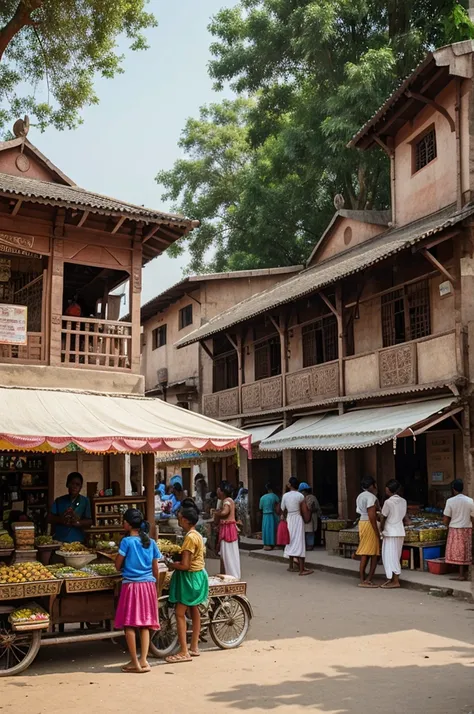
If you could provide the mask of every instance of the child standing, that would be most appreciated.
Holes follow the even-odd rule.
[[[201,619],[199,605],[207,601],[208,595],[208,576],[205,569],[204,544],[202,537],[195,527],[199,519],[199,514],[195,506],[190,505],[181,509],[178,516],[179,524],[186,534],[181,551],[181,561],[176,563],[170,563],[168,567],[175,571],[171,579],[170,587],[169,602],[177,605],[175,611],[180,649],[177,654],[166,658],[166,662],[171,664],[191,661],[191,657],[198,657],[200,653],[198,647],[201,625]],[[191,613],[192,623],[191,647],[188,651],[187,638],[186,612],[189,607]]]
[[[144,519],[142,513],[136,509],[128,509],[124,515],[124,528],[127,535],[121,541],[115,564],[117,570],[122,570],[123,580],[115,620],[115,628],[124,630],[131,661],[122,667],[122,672],[133,673],[142,673],[151,671],[147,658],[150,640],[150,630],[159,630],[157,582],[159,575],[158,561],[161,556],[156,542],[148,537],[149,525]],[[139,630],[141,650],[140,659],[138,659],[136,644],[136,629]]]

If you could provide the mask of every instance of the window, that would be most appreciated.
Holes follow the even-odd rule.
[[[416,139],[413,145],[414,156],[413,159],[413,173],[418,171],[434,160],[437,156],[436,134],[434,126],[432,126],[420,137]]]
[[[280,341],[279,337],[274,337],[255,345],[254,351],[255,365],[255,380],[263,379],[281,374],[281,354]]]
[[[338,342],[337,331],[337,319],[333,316],[322,318],[310,324],[306,325],[302,328],[303,358],[303,368],[337,359],[338,355],[337,342]]]
[[[193,313],[192,304],[190,304],[179,310],[179,328],[180,330],[192,324],[193,320]]]
[[[233,351],[215,358],[213,364],[213,391],[216,392],[233,388],[238,386],[238,365],[237,354],[235,350]]]
[[[154,350],[165,345],[167,341],[167,324],[160,326],[152,331],[152,349]]]
[[[431,333],[429,289],[429,283],[426,279],[419,282],[405,286],[382,296],[382,326],[383,346],[386,347],[427,336]]]

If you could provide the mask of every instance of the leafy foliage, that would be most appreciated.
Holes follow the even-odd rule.
[[[146,49],[144,30],[157,24],[155,18],[145,10],[148,0],[3,0],[0,4],[0,132],[5,134],[12,121],[26,112],[42,130],[51,124],[59,129],[72,128],[80,121],[79,111],[85,106],[99,102],[93,84],[95,75],[111,78],[121,71],[122,56],[117,53],[117,37],[123,34],[129,39],[132,50]],[[43,93],[45,98],[37,98]]]
[[[215,38],[210,73],[218,90],[230,82],[240,99],[203,109],[199,121],[189,120],[180,145],[190,157],[179,161],[172,171],[159,173],[158,179],[166,188],[165,198],[172,199],[180,210],[202,221],[202,228],[190,235],[191,270],[273,266],[302,261],[322,233],[333,210],[332,200],[335,193],[343,193],[346,207],[356,209],[389,207],[388,163],[383,153],[375,151],[364,153],[346,149],[347,142],[431,48],[474,36],[465,3],[454,0],[255,0],[241,0],[235,7],[221,10],[211,21],[210,30]],[[233,156],[222,171],[208,169],[216,161],[215,143],[208,144],[210,134],[220,146],[220,153]],[[233,108],[232,131],[226,136],[219,124],[220,111]],[[205,263],[211,247],[216,250],[213,261]]]

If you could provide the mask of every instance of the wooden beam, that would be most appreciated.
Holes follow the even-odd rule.
[[[420,102],[430,106],[437,110],[441,115],[445,117],[449,124],[452,133],[454,133],[456,128],[455,122],[454,120],[446,109],[446,108],[434,100],[428,98],[421,94],[408,90],[405,94],[408,98],[413,99]]]
[[[413,432],[415,436],[423,433],[433,426],[445,420],[462,411],[463,411],[464,407],[460,406],[449,411],[441,415],[433,420],[428,420],[423,427],[417,428],[414,425]]]
[[[340,318],[340,314],[336,308],[325,295],[321,290],[318,294],[326,305],[334,315],[336,318]]]
[[[202,348],[205,352],[210,358],[212,360],[214,360],[214,357],[211,351],[207,345],[206,344],[204,340],[201,340],[199,343]]]
[[[422,249],[421,253],[441,274],[454,285],[458,284],[457,283],[456,278],[450,274],[448,270],[430,253],[428,249]]]
[[[384,125],[383,130],[384,134],[386,134],[389,128],[414,102],[416,100],[412,99],[408,104],[399,108],[394,114],[388,122]],[[426,82],[422,87],[420,91],[423,93],[441,76],[445,70],[444,66],[436,72],[431,79]]]
[[[226,337],[232,346],[237,352],[238,350],[238,346],[237,342],[234,341],[228,333],[225,333]]]
[[[146,510],[145,517],[150,524],[150,538],[155,539],[156,537],[156,526],[154,509],[155,493],[155,457],[154,453],[146,453],[142,455],[143,463],[143,471],[146,501]]]
[[[111,234],[113,234],[117,233],[127,218],[127,216],[121,216],[115,225],[111,232]]]
[[[160,225],[160,232],[172,238],[172,242],[173,242],[180,238],[180,235],[166,228],[162,225]]]
[[[16,216],[18,213],[20,209],[23,202],[23,199],[18,199],[13,208],[11,212],[11,216]]]
[[[413,246],[412,251],[414,253],[421,251],[424,249],[431,249],[431,248],[457,236],[461,232],[458,230],[453,230],[438,237],[426,242],[422,244]]]
[[[157,233],[160,228],[160,224],[158,224],[154,226],[143,236],[143,243],[147,242],[147,241]]]
[[[82,215],[77,225],[78,228],[82,227],[86,221],[90,213],[90,211],[89,210],[85,210],[82,214]]]
[[[275,328],[280,336],[281,336],[282,332],[282,328],[280,326],[279,322],[275,320],[275,318],[271,315],[269,315],[269,318]]]
[[[388,146],[378,135],[374,135],[374,139],[376,143],[380,146],[389,158],[392,159],[394,156],[394,151],[388,147]]]

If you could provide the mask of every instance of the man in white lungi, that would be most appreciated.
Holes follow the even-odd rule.
[[[381,587],[387,589],[400,588],[401,560],[402,552],[405,535],[405,524],[407,513],[407,501],[398,494],[402,486],[394,478],[387,483],[385,491],[387,498],[382,508],[381,523],[381,531],[383,536],[382,551],[382,558],[387,580]]]

